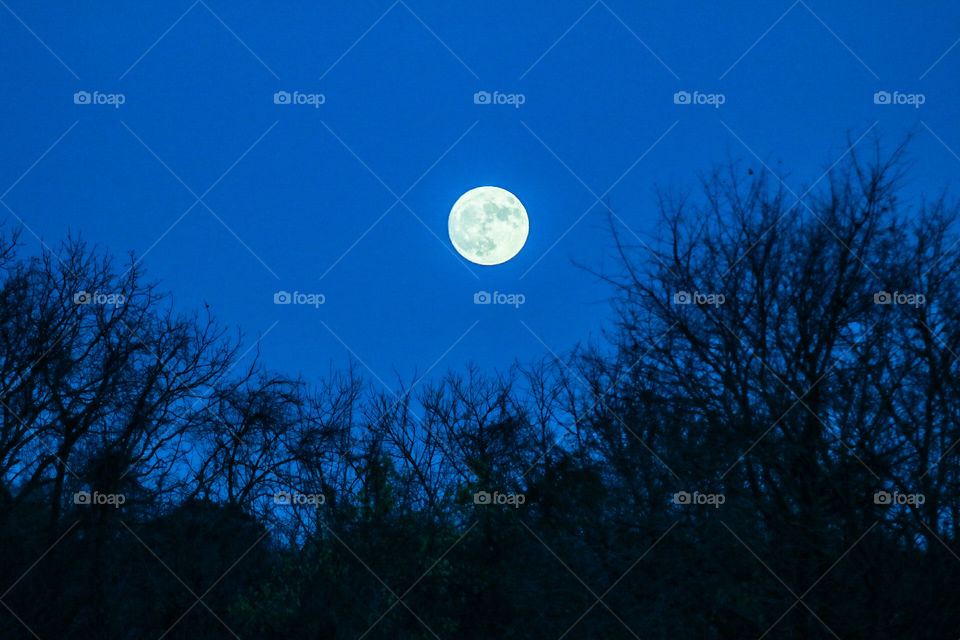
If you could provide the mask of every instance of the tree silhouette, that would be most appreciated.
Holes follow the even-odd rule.
[[[240,366],[240,342],[209,314],[180,315],[132,259],[121,268],[104,252],[73,238],[35,258],[26,255],[16,232],[0,238],[0,637],[5,638],[615,638],[947,638],[956,636],[960,596],[956,567],[960,502],[960,375],[960,255],[956,205],[946,197],[910,199],[905,143],[884,154],[878,141],[867,158],[852,143],[844,159],[798,193],[767,173],[728,163],[705,176],[697,192],[661,191],[657,232],[646,240],[611,227],[617,266],[596,275],[614,288],[609,341],[496,373],[467,368],[384,391],[352,368],[311,383],[267,370],[258,357]]]

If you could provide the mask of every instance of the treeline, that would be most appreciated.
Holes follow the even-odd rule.
[[[263,638],[524,638],[798,638],[955,638],[960,627],[960,445],[960,237],[956,233],[957,206],[945,197],[906,202],[904,147],[883,154],[864,159],[854,150],[800,195],[767,175],[732,164],[704,177],[697,193],[663,192],[657,201],[662,220],[656,242],[612,224],[618,268],[596,275],[615,289],[609,342],[494,374],[471,368],[390,391],[351,368],[314,383],[273,373],[244,353],[243,341],[207,314],[178,314],[132,258],[123,264],[75,239],[25,259],[17,233],[3,236],[0,261],[0,637],[56,639]]]

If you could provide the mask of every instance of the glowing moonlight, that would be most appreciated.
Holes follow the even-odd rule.
[[[526,241],[529,229],[529,223],[526,211],[518,198],[508,191],[494,186],[483,186],[466,191],[454,204],[448,219],[448,232],[455,249],[466,259],[481,265],[497,265],[509,260],[519,253]]]

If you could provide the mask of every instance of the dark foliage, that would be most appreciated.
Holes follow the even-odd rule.
[[[314,385],[274,374],[257,364],[236,366],[240,345],[211,317],[176,315],[134,264],[120,269],[101,253],[73,240],[37,258],[23,259],[16,237],[5,237],[0,257],[0,638],[132,639],[185,638],[523,638],[730,638],[954,639],[960,627],[960,446],[960,249],[954,227],[957,209],[944,198],[908,205],[902,148],[864,161],[854,149],[799,198],[783,185],[733,164],[706,177],[700,194],[661,193],[661,238],[645,240],[612,226],[619,268],[598,275],[616,289],[610,344],[577,349],[563,357],[492,375],[472,369],[390,392],[379,391],[351,369]],[[85,300],[81,292],[123,295],[121,304]]]

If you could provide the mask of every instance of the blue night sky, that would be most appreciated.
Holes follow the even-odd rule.
[[[2,0],[0,8],[0,139],[0,211],[10,224],[27,224],[26,247],[35,254],[75,233],[120,257],[132,250],[184,312],[208,305],[220,322],[244,329],[248,346],[257,341],[269,367],[314,378],[357,358],[387,383],[474,362],[483,367],[502,367],[599,339],[608,317],[609,288],[573,263],[600,269],[613,267],[605,201],[612,207],[619,232],[654,242],[657,216],[653,190],[659,185],[695,189],[698,175],[730,157],[762,172],[761,157],[797,194],[841,156],[848,134],[854,141],[873,128],[890,145],[912,130],[915,188],[933,192],[949,185],[959,168],[960,5],[954,3],[716,2],[633,2],[621,0],[542,2],[461,2],[365,0],[350,2],[37,2]],[[479,185],[498,185],[518,195],[530,215],[530,239],[516,258],[495,268],[471,264],[454,253],[447,234],[447,216],[458,195]],[[473,305],[477,290],[524,294],[522,307]],[[321,307],[273,304],[277,290],[324,294]],[[473,103],[477,91],[524,95],[522,106]],[[873,103],[877,91],[924,95],[921,106]],[[673,103],[679,91],[724,95],[722,106]],[[273,103],[277,91],[324,95],[323,105]],[[73,103],[78,92],[123,95],[123,105]]]

